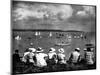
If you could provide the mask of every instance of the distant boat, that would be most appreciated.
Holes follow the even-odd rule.
[[[41,35],[40,32],[35,32],[35,34],[36,36]]]
[[[57,46],[69,46],[70,44],[71,43],[64,44],[66,43],[62,44],[64,43],[58,43],[54,45]]]

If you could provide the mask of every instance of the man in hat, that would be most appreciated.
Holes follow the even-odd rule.
[[[94,64],[94,63],[93,59],[94,55],[91,49],[92,48],[87,48],[86,52],[85,50],[85,54],[84,57],[85,55],[86,64],[90,65]]]
[[[49,49],[48,58],[48,65],[52,65],[57,63],[57,55],[55,51],[56,51],[55,48],[51,48]]]
[[[43,67],[47,66],[46,59],[45,59],[47,56],[47,54],[43,53],[43,49],[40,47],[39,46],[36,52],[38,53],[35,54],[36,60],[36,64],[34,64],[38,67]]]
[[[76,48],[75,51],[72,52],[70,56],[69,60],[72,64],[76,64],[75,65],[79,63],[80,59],[80,48]]]
[[[59,70],[66,70],[66,61],[65,57],[64,50],[65,49],[61,48],[57,50],[59,51],[57,52],[59,52],[57,56],[58,60],[58,65],[57,63],[58,69]]]
[[[56,70],[56,65],[58,60],[57,59],[57,55],[55,51],[57,50],[54,48],[50,48],[48,53],[48,57],[47,64],[49,68],[49,71],[53,71]]]
[[[57,50],[59,51],[58,55],[58,63],[61,64],[66,64],[65,56],[64,51],[64,50],[65,49],[61,48]]]

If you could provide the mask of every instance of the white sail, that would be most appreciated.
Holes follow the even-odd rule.
[[[38,36],[38,32],[35,32],[35,35]]]
[[[19,35],[15,37],[15,40],[21,40],[21,37]]]
[[[52,32],[50,32],[49,35],[49,37],[52,37]]]

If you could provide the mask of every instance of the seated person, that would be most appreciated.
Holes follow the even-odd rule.
[[[54,48],[50,48],[48,55],[48,64],[51,65],[58,63],[57,62],[57,55]]]
[[[57,50],[59,51],[58,55],[58,63],[61,64],[66,64],[65,56],[64,51],[64,50],[65,49],[61,48]]]
[[[72,52],[69,59],[70,63],[74,64],[78,64],[80,61],[80,48],[76,48],[75,51]]]
[[[47,56],[47,54],[43,53],[43,49],[41,47],[37,47],[39,48],[35,51],[37,52],[35,55],[36,61],[35,66],[39,67],[43,67],[47,66],[46,60],[45,59]]]

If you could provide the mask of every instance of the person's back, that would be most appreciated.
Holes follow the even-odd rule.
[[[28,58],[28,54],[31,52],[25,52],[22,58],[22,62],[25,62],[26,63],[29,57]]]
[[[61,64],[65,64],[66,63],[65,58],[65,54],[59,53],[58,56],[58,62]]]
[[[58,63],[61,64],[66,64],[65,56],[64,51],[64,50],[65,49],[62,48],[58,49],[59,52],[57,56],[58,60]]]
[[[72,63],[76,63],[74,64],[79,63],[80,59],[80,48],[76,48],[75,51],[72,52],[70,56],[69,61]]]
[[[57,50],[55,48],[51,48],[49,49],[48,58],[48,65],[50,66],[51,65],[55,65],[57,62],[57,55],[55,51]]]
[[[93,60],[93,52],[88,51],[84,54],[87,55],[85,57],[87,65],[88,64],[93,64],[94,63]]]
[[[50,59],[52,59],[55,55],[56,57],[56,53],[55,52],[52,52],[48,53],[49,60]]]
[[[33,56],[34,58],[35,54],[31,52],[28,54],[29,60],[30,63],[34,63]]]
[[[34,52],[37,50],[34,48],[27,48],[29,49],[25,49],[27,50],[24,54],[22,60],[22,61],[26,63],[26,62],[33,63],[34,63],[33,56],[34,58],[35,54]]]
[[[72,54],[73,58],[72,57],[72,62],[78,63],[77,62],[79,58],[80,54],[81,53],[79,53],[76,51],[75,50]]]
[[[51,65],[53,65],[57,63],[57,54],[55,52],[52,52],[48,53],[48,59],[49,57],[48,61],[49,60],[48,64]]]
[[[46,56],[47,58],[47,54],[42,53],[38,53],[35,55],[36,59],[36,66],[41,67],[47,66],[47,64],[45,58]]]

